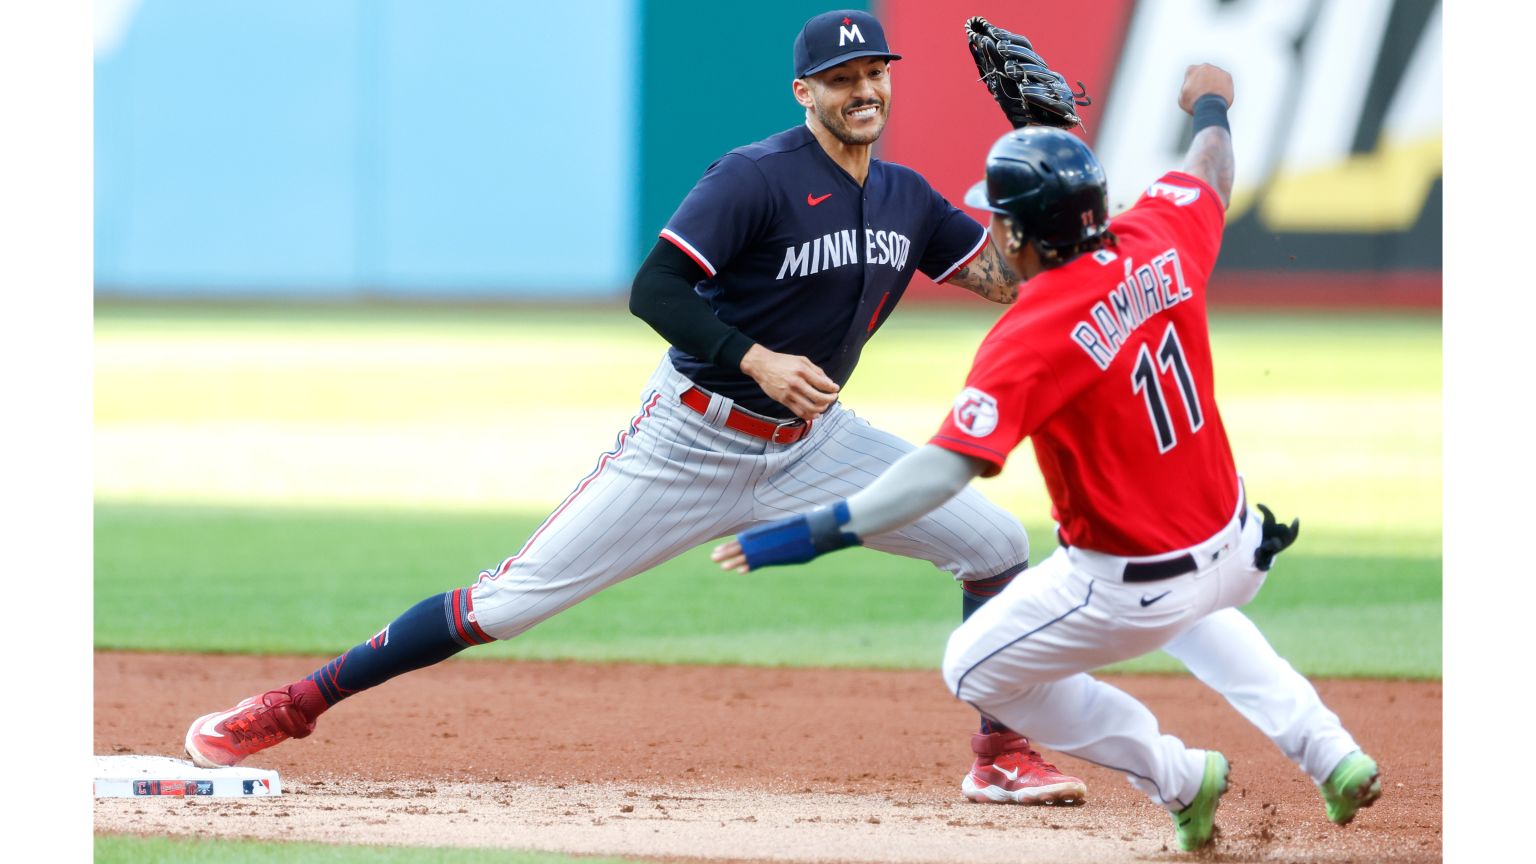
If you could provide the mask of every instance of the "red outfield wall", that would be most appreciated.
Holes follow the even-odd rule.
[[[1315,6],[1280,0],[1088,0],[1073,4],[976,3],[959,0],[890,0],[877,6],[893,49],[904,56],[893,68],[892,120],[882,139],[880,157],[919,169],[943,195],[958,203],[981,174],[986,151],[1010,127],[977,78],[963,35],[964,21],[973,13],[1027,35],[1051,65],[1087,88],[1095,103],[1081,110],[1085,135],[1107,166],[1113,211],[1125,208],[1161,172],[1179,165],[1188,142],[1189,120],[1176,106],[1179,83],[1188,63],[1211,61],[1233,72],[1237,95],[1231,116],[1237,159],[1237,181],[1221,256],[1209,295],[1214,305],[1400,306],[1438,310],[1441,300],[1442,157],[1441,153],[1440,4],[1434,0],[1327,0]],[[961,296],[918,276],[908,297],[935,300]]]

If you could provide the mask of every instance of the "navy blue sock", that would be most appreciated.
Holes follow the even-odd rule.
[[[1020,573],[1027,569],[1028,565],[1026,561],[995,576],[985,579],[962,582],[962,620],[968,620],[974,612],[999,593]],[[1005,726],[982,715],[980,729],[982,734],[1011,731]]]
[[[334,659],[300,682],[302,695],[294,699],[311,719],[346,697],[375,686],[403,673],[438,663],[468,647],[495,641],[474,622],[471,612],[470,588],[462,588],[427,598],[410,608],[373,637]],[[318,696],[321,704],[304,696]]]

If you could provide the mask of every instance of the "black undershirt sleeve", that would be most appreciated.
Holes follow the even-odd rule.
[[[666,239],[659,239],[635,275],[629,302],[630,312],[645,322],[672,345],[693,356],[722,367],[737,370],[744,355],[755,343],[743,333],[719,320],[714,314],[707,301],[694,291],[694,285],[708,276],[701,266]]]

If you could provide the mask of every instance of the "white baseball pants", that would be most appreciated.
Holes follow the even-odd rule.
[[[1178,737],[1161,733],[1155,715],[1130,695],[1084,673],[1162,648],[1185,664],[1196,677],[1219,693],[1319,784],[1357,745],[1336,716],[1323,705],[1314,687],[1272,648],[1253,623],[1236,608],[1256,595],[1267,575],[1253,566],[1253,553],[1262,536],[1257,512],[1248,514],[1244,525],[1235,514],[1228,526],[1204,543],[1150,561],[1192,554],[1199,569],[1184,575],[1153,582],[1123,582],[1122,574],[1129,559],[1063,547],[976,612],[950,636],[943,665],[945,680],[958,699],[1042,745],[1125,773],[1132,784],[1172,811],[1187,807],[1200,788],[1205,751],[1187,748]]]

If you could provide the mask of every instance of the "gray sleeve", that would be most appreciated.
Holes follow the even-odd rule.
[[[985,463],[935,445],[924,445],[900,459],[870,485],[848,499],[849,519],[843,529],[863,537],[887,532],[906,526],[940,506],[964,489],[971,479],[981,474]]]

